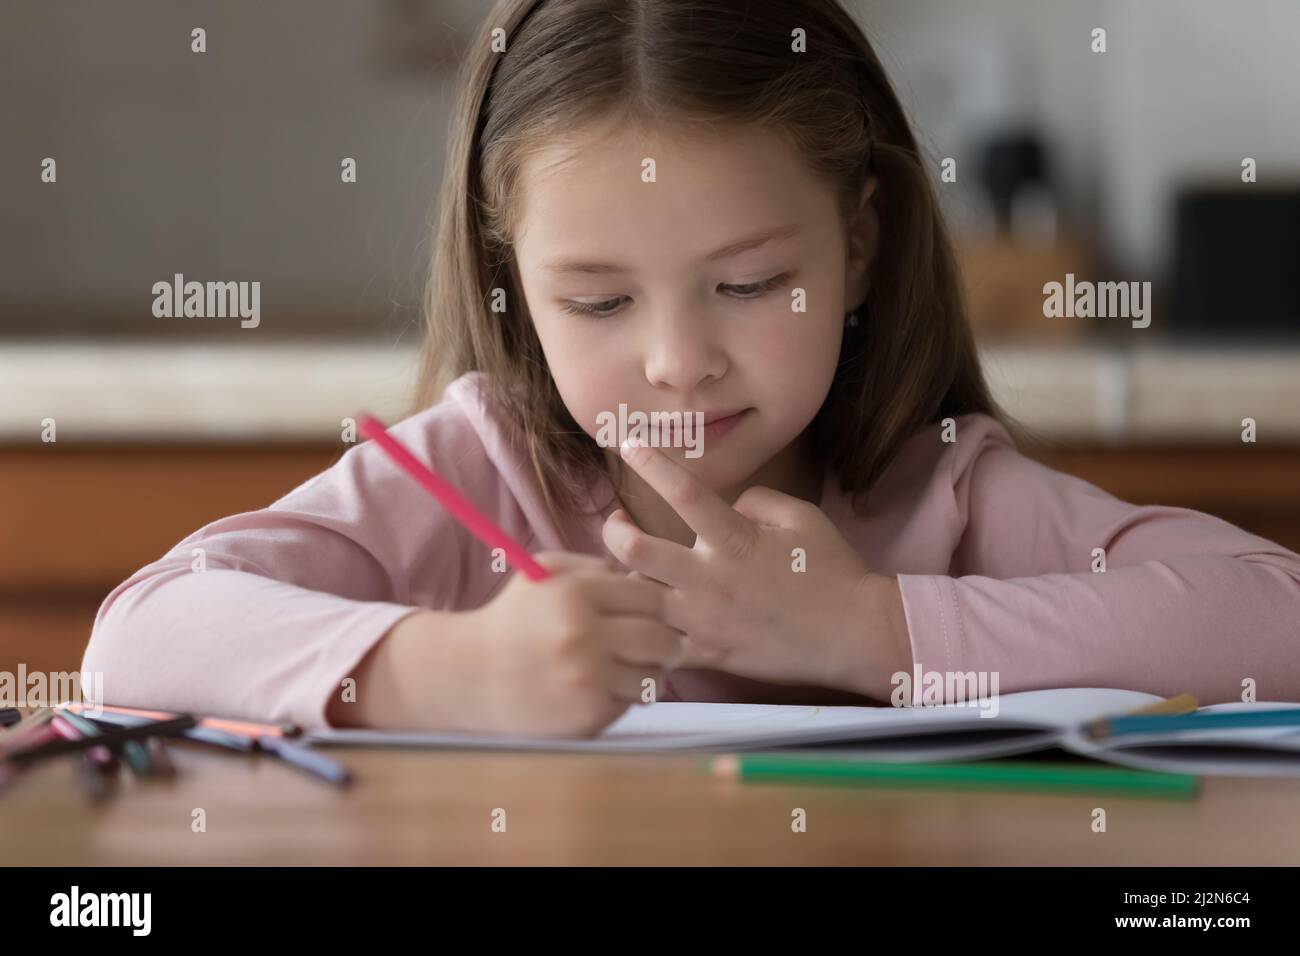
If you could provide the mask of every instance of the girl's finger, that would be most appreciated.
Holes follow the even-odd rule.
[[[648,617],[612,617],[610,621],[609,633],[611,650],[615,657],[622,662],[630,664],[654,664],[669,668],[676,666],[676,661],[682,657],[684,637],[680,632]]]
[[[624,459],[677,513],[705,544],[715,548],[739,553],[757,532],[753,523],[736,511],[695,475],[655,447],[625,442],[621,449]]]
[[[613,513],[602,527],[602,538],[607,548],[624,566],[647,577],[674,587],[683,587],[697,575],[698,556],[692,550],[674,542],[648,534],[638,527],[621,510]]]
[[[582,586],[586,595],[600,611],[613,615],[641,615],[659,620],[664,616],[665,587],[647,578],[632,578],[624,573],[611,571],[592,576],[583,581]]]

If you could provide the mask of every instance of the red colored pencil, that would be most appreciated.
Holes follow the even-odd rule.
[[[523,547],[478,510],[449,483],[437,475],[417,459],[388,432],[382,423],[369,414],[362,414],[358,419],[361,432],[373,441],[444,506],[467,529],[491,548],[501,548],[510,564],[536,582],[551,576]]]

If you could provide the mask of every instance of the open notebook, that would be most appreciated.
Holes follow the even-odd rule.
[[[1300,727],[1163,734],[1158,738],[1127,736],[1100,742],[1088,740],[1080,726],[1097,718],[1123,714],[1160,701],[1159,696],[1119,689],[1071,688],[1000,695],[994,716],[973,704],[913,708],[666,702],[634,706],[598,736],[590,739],[550,739],[357,729],[328,729],[306,733],[304,741],[317,746],[372,746],[562,752],[722,752],[818,747],[878,760],[917,761],[964,760],[1006,756],[1057,747],[1101,760],[1143,768],[1207,774],[1300,775]],[[1222,704],[1201,709],[1206,712],[1248,708],[1295,707],[1299,704]]]

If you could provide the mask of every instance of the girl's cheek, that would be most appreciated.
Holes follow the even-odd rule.
[[[598,355],[603,351],[600,337],[583,329],[575,322],[572,326],[556,329],[550,338],[551,351],[555,352],[557,362],[570,367],[579,368],[592,356]]]
[[[827,342],[832,342],[838,347],[843,325],[843,318],[829,317],[820,312],[794,312],[787,306],[777,308],[763,319],[762,323],[754,327],[744,338],[758,346],[765,355],[798,354],[816,353],[822,351]]]

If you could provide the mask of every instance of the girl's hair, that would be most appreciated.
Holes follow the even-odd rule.
[[[1018,427],[989,396],[968,323],[955,258],[921,152],[879,59],[857,24],[836,0],[538,0],[498,0],[468,52],[441,195],[414,412],[436,402],[450,380],[475,369],[511,440],[527,450],[552,516],[576,511],[594,475],[604,474],[604,455],[567,412],[547,365],[519,284],[511,245],[523,164],[533,150],[615,117],[647,127],[663,122],[679,127],[732,128],[751,124],[784,135],[838,198],[844,227],[853,219],[867,176],[875,174],[880,237],[860,321],[847,329],[829,395],[812,423],[813,444],[856,508],[904,442],[924,426],[950,416],[980,411],[1015,431]],[[493,52],[492,31],[504,28],[508,52]],[[504,290],[505,312],[491,310],[496,289]],[[805,52],[796,52],[796,30],[803,30]]]

